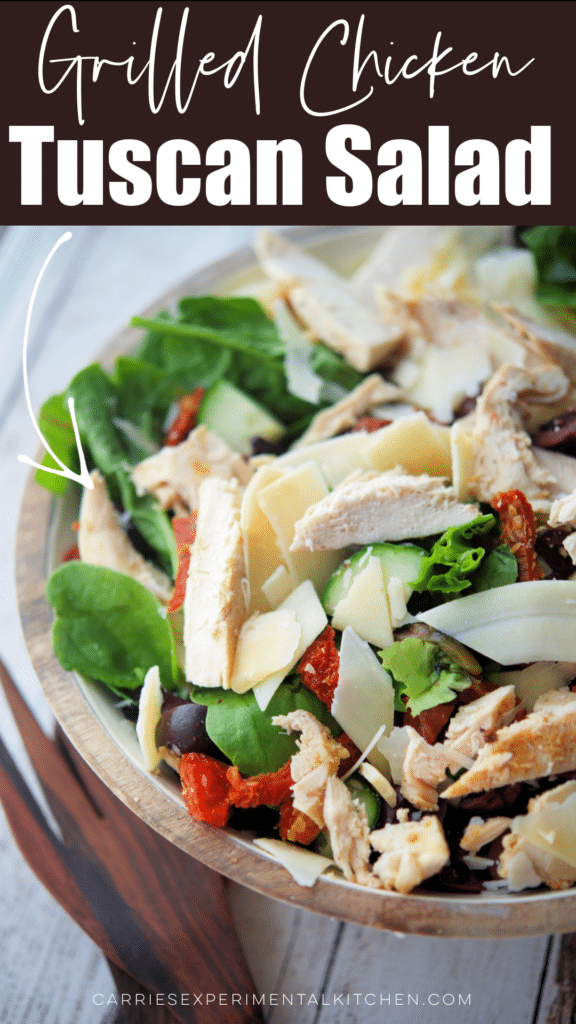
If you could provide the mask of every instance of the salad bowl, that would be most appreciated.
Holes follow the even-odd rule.
[[[187,814],[176,776],[164,767],[152,774],[145,768],[133,724],[120,713],[100,687],[62,668],[53,651],[51,637],[53,614],[45,598],[46,580],[74,539],[70,528],[78,513],[77,498],[71,490],[62,501],[38,486],[31,475],[24,494],[17,543],[17,579],[19,608],[25,638],[36,674],[55,716],[77,750],[106,785],[144,822],[196,859],[220,873],[267,896],[332,918],[396,932],[456,938],[496,938],[547,934],[574,930],[576,919],[576,890],[526,892],[514,894],[491,891],[475,894],[419,892],[406,895],[365,888],[332,875],[318,878],[314,885],[299,885],[278,861],[254,845],[249,835],[229,827],[218,829],[196,821]],[[160,309],[173,306],[182,296],[198,294],[249,294],[262,278],[252,250],[243,249],[177,285],[141,315],[151,317]],[[294,229],[288,236],[345,275],[351,273],[372,249],[381,229]],[[102,366],[110,368],[115,357],[129,352],[136,347],[140,333],[131,327],[115,337],[101,353]]]

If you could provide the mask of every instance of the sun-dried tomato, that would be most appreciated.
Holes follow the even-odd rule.
[[[64,551],[61,557],[61,562],[66,562],[74,560],[78,560],[80,557],[79,549],[77,545],[73,545]]]
[[[542,579],[544,574],[537,560],[535,549],[536,533],[534,515],[532,507],[522,492],[518,489],[497,494],[492,501],[492,507],[499,513],[502,527],[502,539],[510,548],[518,563],[518,581],[522,582]]]
[[[344,760],[340,762],[337,775],[341,777],[347,773],[361,756],[361,751],[353,742],[349,736],[344,731],[336,737],[336,741],[349,751],[349,756]]]
[[[198,412],[201,402],[205,392],[204,388],[196,388],[193,393],[182,397],[178,402],[178,414],[169,429],[164,440],[164,446],[175,446],[184,441],[195,425]]]
[[[231,765],[227,771],[230,801],[237,807],[243,809],[256,807],[265,804],[276,806],[280,804],[290,795],[290,791],[293,781],[291,776],[290,761],[275,773],[264,773],[247,778],[242,777],[237,767]]]
[[[334,641],[335,632],[331,626],[327,626],[325,629],[311,645],[303,655],[298,667],[302,682],[308,689],[315,693],[326,706],[331,707],[335,690],[338,683],[339,665],[340,656]]]
[[[168,613],[172,613],[178,610],[182,605],[184,600],[190,560],[190,546],[195,540],[197,513],[193,512],[187,517],[173,517],[172,522],[178,556],[178,569],[172,596],[167,608]]]
[[[314,821],[303,812],[296,810],[293,805],[291,796],[281,804],[278,826],[281,837],[284,841],[294,842],[306,846],[311,844],[318,836],[320,829]]]
[[[403,724],[412,726],[424,739],[428,743],[432,745],[437,741],[453,714],[460,706],[468,704],[476,700],[497,688],[496,685],[479,677],[471,679],[470,687],[455,694],[454,701],[436,706],[425,710],[417,716],[412,716],[408,708],[403,714]]]
[[[412,726],[423,738],[428,743],[433,745],[449,720],[456,706],[456,702],[444,703],[429,709],[424,710],[417,716],[413,716],[408,709],[404,714],[403,719],[403,724]]]
[[[208,823],[222,828],[227,822],[231,808],[227,775],[228,766],[204,754],[192,753],[185,753],[180,761],[179,770],[181,781],[181,790],[188,812],[195,820]]]
[[[351,432],[364,431],[370,433],[390,424],[393,421],[370,416],[362,416],[352,428]]]

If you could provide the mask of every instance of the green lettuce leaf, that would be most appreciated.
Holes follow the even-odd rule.
[[[265,711],[261,711],[252,692],[239,695],[230,690],[193,687],[189,696],[194,702],[207,705],[206,729],[213,742],[238,768],[242,774],[249,775],[278,771],[297,750],[296,741],[298,734],[287,735],[279,728],[273,725],[271,720],[274,715],[286,715],[297,709],[303,709],[310,712],[331,730],[333,735],[339,735],[341,729],[324,704],[310,691],[301,684],[297,675],[279,686]]]
[[[543,304],[567,306],[576,306],[576,226],[537,226],[524,231],[521,239],[533,253],[538,271],[538,280],[537,297]]]
[[[384,650],[378,652],[384,668],[393,676],[395,691],[395,709],[403,712],[407,707],[415,717],[423,711],[454,700],[454,693],[468,688],[471,683],[469,675],[445,656],[437,644],[415,638],[409,638],[396,642]],[[403,695],[408,697],[407,704],[402,699]]]
[[[485,547],[481,544],[480,537],[493,532],[496,527],[496,518],[490,514],[478,517],[467,524],[450,528],[436,541],[427,557],[423,558],[418,579],[409,585],[418,593],[426,591],[440,593],[449,599],[450,595],[456,596],[459,592],[472,587],[473,583],[469,577],[478,569],[485,554]]]
[[[46,596],[55,613],[52,637],[54,650],[63,668],[76,671],[89,678],[97,680],[110,687],[114,693],[139,687],[150,667],[158,664],[163,687],[170,690],[178,689],[184,680],[177,659],[176,646],[170,623],[160,603],[144,586],[127,576],[108,569],[79,562],[69,562],[57,569],[48,581]]]

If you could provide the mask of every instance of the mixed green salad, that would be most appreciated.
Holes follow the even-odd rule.
[[[263,279],[248,295],[190,296],[152,318],[133,318],[143,335],[136,351],[118,358],[111,373],[94,363],[42,407],[38,425],[56,455],[71,468],[78,457],[67,402],[72,397],[92,485],[79,496],[77,535],[46,587],[54,614],[53,645],[61,665],[101,685],[136,728],[146,769],[178,772],[188,813],[213,827],[238,827],[307,886],[328,869],[371,889],[516,892],[539,887],[566,888],[576,881],[576,338],[569,330],[576,297],[576,228],[409,228],[388,228],[351,278],[345,278],[283,237],[262,232],[256,246]],[[67,484],[60,477],[39,470],[37,481],[60,496]]]

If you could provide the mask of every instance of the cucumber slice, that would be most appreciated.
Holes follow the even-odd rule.
[[[381,798],[374,788],[358,774],[353,774],[345,783],[353,800],[358,800],[366,812],[369,829],[374,829],[379,820],[381,808]],[[320,833],[312,845],[314,852],[326,857],[333,858],[332,851],[328,829]]]
[[[329,580],[322,595],[322,604],[328,616],[333,616],[336,606],[347,594],[354,579],[365,566],[368,556],[379,558],[385,583],[393,576],[400,578],[406,585],[418,580],[422,558],[428,554],[424,549],[412,544],[376,543],[364,547],[342,563]]]
[[[374,788],[360,775],[354,773],[345,783],[353,800],[357,800],[363,806],[367,816],[369,830],[373,830],[379,820],[381,808],[381,798]]]
[[[197,422],[203,424],[225,441],[233,449],[243,455],[252,455],[251,441],[252,437],[262,437],[271,442],[278,441],[285,433],[285,426],[269,414],[266,410],[229,382],[223,380],[215,383],[205,394],[198,412]]]

